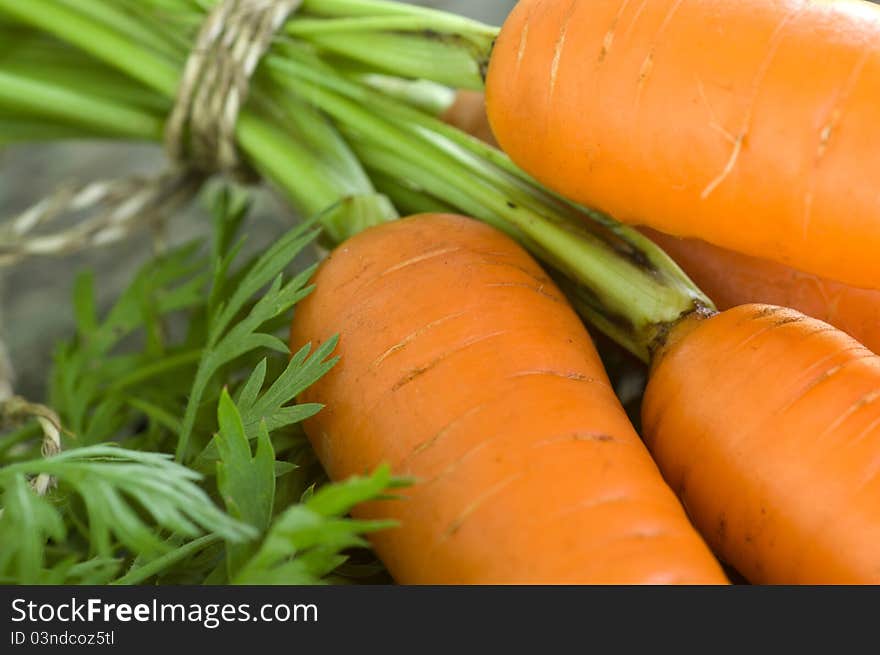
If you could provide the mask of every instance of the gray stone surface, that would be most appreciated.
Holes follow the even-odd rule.
[[[35,399],[41,399],[54,342],[70,333],[72,325],[70,295],[75,274],[87,266],[95,272],[99,301],[103,307],[116,296],[133,271],[150,253],[151,235],[144,234],[131,241],[101,250],[60,258],[34,260],[7,271],[0,272],[0,328],[8,345],[17,377],[16,390]],[[137,173],[150,174],[163,166],[162,154],[157,147],[130,144],[66,143],[62,144],[17,146],[0,151],[0,217],[9,217],[28,206],[60,183],[73,179],[81,182]],[[276,198],[266,191],[259,193],[256,213],[247,229],[251,247],[260,248],[296,219]],[[453,11],[499,25],[515,0],[423,0],[417,3]],[[178,243],[207,234],[209,225],[204,208],[196,206],[174,217],[169,230],[169,240]]]

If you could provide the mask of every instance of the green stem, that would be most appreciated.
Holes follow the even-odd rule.
[[[240,145],[245,151],[253,154],[252,159],[257,170],[277,185],[304,215],[316,214],[338,200],[339,196],[334,186],[322,172],[322,167],[314,165],[314,158],[297,142],[289,139],[284,129],[271,122],[254,117],[249,113],[243,113],[239,118],[237,133]]]
[[[482,88],[485,71],[498,28],[452,14],[402,3],[377,0],[306,0],[284,28],[287,35],[304,40],[320,49],[337,54],[396,76],[431,80],[455,87],[477,89]],[[207,12],[218,0],[196,0]]]
[[[449,87],[425,80],[406,80],[396,77],[377,74],[361,75],[360,82],[381,92],[382,94],[403,102],[420,110],[418,113],[425,112],[437,116],[441,115],[452,106],[456,98],[456,92]]]
[[[438,32],[446,28],[436,18],[415,15],[347,17],[331,19],[319,19],[299,18],[289,21],[284,31],[291,36],[300,38],[313,36],[321,34],[330,34],[368,32],[378,33],[385,32]],[[486,29],[481,36],[494,37],[498,30]],[[457,22],[449,27],[453,30],[460,28]],[[448,19],[448,14],[443,16]]]
[[[175,32],[159,25],[154,21],[140,20],[149,16],[145,11],[144,5],[148,5],[150,1],[138,0],[114,0],[113,4],[75,0],[61,0],[109,28],[129,41],[137,43],[157,53],[161,53],[174,61],[178,47],[188,47],[187,39],[174,38]]]
[[[402,213],[409,215],[424,213],[456,213],[456,207],[412,185],[401,182],[401,180],[378,169],[368,169],[377,189],[387,196]]]
[[[115,32],[83,12],[86,8],[99,2],[99,0],[78,0],[77,7],[80,11],[51,0],[0,0],[0,10],[32,26],[36,27],[76,46],[169,98],[173,98],[176,92],[180,73],[178,67],[166,59],[157,55],[151,50],[138,45],[125,35]]]
[[[222,541],[222,537],[215,534],[209,534],[193,540],[138,567],[130,569],[127,573],[110,584],[117,585],[135,585],[140,584],[179,562],[213,544]]]
[[[149,140],[159,139],[162,132],[163,121],[148,113],[93,96],[86,95],[74,89],[17,75],[0,69],[0,105],[8,111],[22,112],[71,125],[76,125],[87,131],[94,131],[111,136]]]
[[[198,349],[180,353],[163,359],[153,364],[142,367],[117,380],[107,391],[113,393],[119,392],[131,386],[142,382],[156,376],[161,375],[177,368],[198,362],[202,354],[202,349]]]
[[[61,124],[52,124],[40,119],[21,119],[0,113],[0,146],[22,143],[47,142],[81,139],[98,139],[106,137],[105,131],[91,132],[80,127]]]
[[[302,9],[303,13],[329,17],[367,17],[371,16],[398,17],[419,17],[426,20],[437,29],[464,32],[482,33],[488,35],[496,33],[498,29],[468,18],[442,11],[410,4],[385,0],[305,0]]]
[[[392,75],[416,79],[426,79],[455,87],[478,90],[483,88],[485,72],[489,60],[481,53],[488,52],[488,45],[474,45],[465,40],[450,36],[428,39],[423,35],[395,35],[352,32],[310,35],[309,41],[317,47],[361,62],[376,70]]]

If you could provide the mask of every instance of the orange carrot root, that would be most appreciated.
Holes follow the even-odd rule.
[[[743,2],[521,0],[506,22],[495,44],[487,80],[487,103],[494,134],[505,151],[529,173],[562,194],[632,224],[645,223],[668,234],[691,237],[864,288],[880,288],[876,257],[880,249],[880,195],[876,192],[880,167],[880,124],[876,119],[877,91],[880,86],[880,7],[862,0]]]
[[[488,121],[485,106],[485,98],[482,92],[466,90],[459,90],[456,94],[454,103],[439,117],[445,122],[493,146],[497,146]]]
[[[305,393],[303,400],[327,405],[305,428],[330,477],[338,480],[388,461],[397,474],[414,477],[418,483],[403,491],[404,499],[371,503],[356,512],[360,518],[395,518],[401,526],[373,536],[375,549],[397,581],[407,583],[725,583],[725,577],[656,468],[613,393],[587,332],[558,289],[529,255],[505,235],[473,220],[447,215],[421,215],[366,230],[337,249],[315,275],[316,291],[298,307],[291,334],[291,344],[320,343],[340,332],[340,364]]]
[[[693,520],[715,551],[753,582],[773,584],[880,583],[880,363],[880,358],[840,331],[790,309],[761,305],[736,307],[701,322],[685,321],[654,365],[643,403],[644,437],[667,480],[681,497]]]

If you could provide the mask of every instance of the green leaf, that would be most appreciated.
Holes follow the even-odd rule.
[[[35,584],[40,581],[45,555],[46,542],[50,538],[61,542],[66,536],[65,525],[57,510],[46,500],[33,492],[23,473],[7,473],[2,480],[4,492],[2,496],[3,510],[0,520],[0,542],[3,546],[0,550],[0,576],[12,578],[20,584]]]
[[[50,394],[69,433],[63,454],[45,459],[39,456],[39,427],[33,423],[0,438],[0,454],[16,452],[0,462],[0,543],[20,543],[20,548],[0,548],[0,582],[71,583],[226,583],[247,565],[252,580],[312,582],[323,580],[347,558],[339,549],[364,546],[363,534],[381,526],[319,515],[298,501],[303,487],[325,481],[298,423],[322,409],[319,404],[294,404],[296,397],[334,366],[335,338],[314,349],[304,345],[293,356],[279,334],[288,329],[291,308],[308,293],[313,267],[287,274],[287,267],[316,236],[316,218],[290,231],[259,256],[238,266],[236,235],[250,205],[246,195],[222,188],[215,199],[215,244],[209,257],[199,255],[198,244],[189,244],[147,262],[103,316],[96,310],[94,280],[83,273],[75,284],[73,305],[78,329],[74,338],[57,347]],[[190,469],[176,463],[163,451],[174,450],[188,434],[203,450]],[[58,484],[44,499],[31,492],[28,477],[51,474]],[[268,541],[274,515],[289,512]],[[206,492],[218,493],[226,512],[216,506]],[[263,566],[253,556],[265,545]],[[125,449],[106,443],[110,439],[124,440]],[[165,323],[175,313],[172,331]],[[290,461],[275,461],[276,451]],[[208,481],[194,469],[212,476]]]
[[[315,404],[303,404],[290,407],[284,407],[301,393],[328,372],[338,362],[338,357],[329,358],[337,344],[339,338],[333,337],[323,344],[309,357],[310,345],[304,346],[292,357],[285,370],[263,394],[258,395],[257,381],[261,386],[265,375],[265,360],[255,371],[242,390],[239,402],[247,433],[252,436],[255,426],[264,419],[270,432],[309,418],[320,410],[322,406]]]
[[[219,541],[220,537],[215,534],[210,534],[185,543],[145,563],[138,562],[121,577],[113,582],[118,585],[130,585],[139,584],[156,575],[169,569],[194,554]]]
[[[91,276],[81,275],[75,284],[74,303],[78,329],[77,338],[56,348],[55,361],[51,378],[50,402],[66,426],[85,443],[106,439],[106,433],[92,433],[89,423],[89,414],[99,402],[99,397],[105,389],[122,379],[134,375],[145,366],[155,363],[157,352],[146,352],[139,356],[113,357],[112,352],[124,338],[139,330],[154,334],[160,331],[158,320],[168,314],[196,306],[204,302],[204,291],[207,275],[203,270],[208,260],[196,256],[198,244],[193,243],[178,248],[145,264],[110,309],[103,321],[97,322]],[[100,423],[94,427],[104,428],[106,424]]]
[[[0,483],[13,502],[21,498],[20,481],[22,475],[50,474],[58,480],[60,487],[76,494],[85,506],[92,552],[100,557],[113,557],[120,546],[133,552],[153,556],[159,554],[168,547],[156,536],[161,529],[185,537],[195,538],[206,532],[217,534],[231,542],[237,543],[253,538],[258,533],[253,528],[220,511],[197,484],[200,476],[193,471],[174,463],[169,455],[130,450],[111,445],[97,445],[63,452],[52,457],[13,464],[0,469]],[[24,506],[20,503],[4,513],[3,522],[10,521],[28,534],[34,535],[35,531],[17,508]],[[45,506],[31,500],[31,507],[43,521],[42,525],[49,525]]]
[[[301,271],[287,282],[283,281],[283,271],[304,248],[315,240],[319,231],[313,227],[315,218],[292,229],[249,266],[235,290],[227,301],[219,304],[209,321],[210,327],[207,346],[202,355],[189,398],[176,451],[176,460],[183,461],[190,459],[189,444],[199,407],[208,385],[222,366],[259,348],[265,348],[286,353],[286,346],[276,337],[259,332],[260,327],[286,312],[312,290],[306,284],[313,273],[314,267]],[[251,299],[268,284],[269,288],[239,321],[232,323]]]
[[[264,357],[254,369],[243,386],[239,390],[236,401],[237,406],[245,408],[249,408],[253,406],[256,400],[265,380],[267,371],[267,361]]]
[[[218,412],[219,431],[214,440],[221,460],[217,463],[217,484],[229,514],[253,526],[261,533],[268,527],[272,512],[275,488],[275,463],[274,450],[264,424],[258,432],[256,453],[252,455],[250,446],[239,412],[225,389],[221,396]],[[230,576],[235,573],[254,549],[250,544],[233,544],[227,546],[227,559]]]
[[[219,309],[218,314],[212,322],[216,341],[249,300],[268,284],[279,278],[282,272],[304,248],[315,240],[320,230],[314,227],[314,220],[304,222],[291,230],[272,245],[251,267],[227,302]],[[308,270],[299,274],[296,279],[304,277],[308,279],[312,272]],[[261,302],[267,299],[264,295]]]
[[[368,546],[363,535],[395,526],[393,521],[362,521],[344,517],[355,505],[382,497],[386,489],[404,484],[401,480],[393,479],[387,466],[382,466],[370,476],[363,478],[355,477],[343,482],[324,486],[302,503],[290,507],[276,518],[259,549],[232,580],[236,584],[319,584],[348,558],[342,552],[350,548]]]
[[[95,304],[94,283],[94,277],[90,270],[77,275],[74,284],[74,308],[77,328],[81,338],[87,339],[91,337],[97,328],[97,312]]]
[[[213,199],[214,237],[212,244],[212,290],[208,303],[208,312],[213,314],[226,288],[229,271],[241,249],[243,241],[234,242],[243,221],[250,209],[252,202],[249,194],[238,192],[225,183],[220,188]]]

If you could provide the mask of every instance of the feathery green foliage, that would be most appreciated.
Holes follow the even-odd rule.
[[[39,453],[39,430],[30,424],[0,437],[0,583],[216,583],[245,581],[321,583],[347,558],[347,550],[366,546],[360,535],[387,525],[354,521],[343,516],[357,503],[373,499],[397,483],[382,469],[366,483],[326,484],[297,425],[321,409],[319,404],[295,404],[295,397],[334,366],[335,338],[314,349],[306,343],[292,357],[283,339],[293,306],[310,292],[311,267],[291,272],[293,260],[316,238],[315,218],[293,228],[261,253],[240,264],[243,241],[236,237],[250,207],[246,194],[224,187],[214,195],[214,244],[207,254],[194,242],[149,260],[103,316],[98,312],[92,276],[78,275],[74,291],[75,337],[57,347],[50,398],[66,430],[62,453],[46,458]],[[44,497],[37,494],[31,481],[43,474],[55,482]],[[317,484],[321,489],[302,503],[294,502]],[[340,501],[318,503],[335,489]],[[310,517],[306,535],[299,515]]]
[[[290,507],[276,519],[258,551],[232,579],[235,584],[316,584],[344,563],[346,559],[342,552],[347,549],[366,546],[363,534],[393,527],[393,523],[386,521],[359,521],[345,518],[345,514],[361,502],[382,497],[384,490],[406,484],[402,481],[393,479],[388,468],[383,465],[373,475],[363,478],[353,478],[335,485],[327,485],[312,494],[310,489],[302,503]]]

